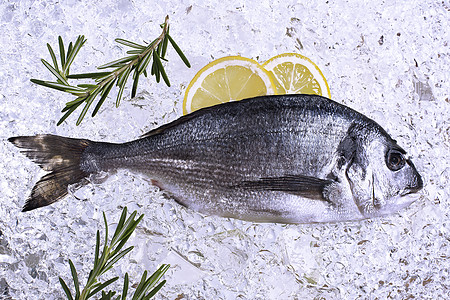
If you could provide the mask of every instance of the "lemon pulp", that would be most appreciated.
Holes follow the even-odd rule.
[[[286,53],[273,57],[263,64],[263,66],[266,70],[270,72],[274,79],[277,90],[277,94],[315,94],[324,96],[330,98],[330,92],[328,84],[320,69],[308,58],[302,55],[294,53]]]
[[[276,87],[270,74],[257,62],[251,59],[237,56],[231,56],[216,60],[207,65],[198,72],[188,86],[183,103],[183,112],[186,114],[201,108],[231,101],[265,95],[271,95],[276,93]]]

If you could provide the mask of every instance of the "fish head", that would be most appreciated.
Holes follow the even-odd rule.
[[[347,167],[346,174],[354,200],[360,212],[364,218],[368,218],[382,216],[394,213],[408,206],[416,200],[417,200],[419,195],[415,193],[422,189],[423,185],[423,180],[410,159],[406,156],[406,152],[384,131],[369,136],[359,147],[355,147],[355,152],[354,157]]]

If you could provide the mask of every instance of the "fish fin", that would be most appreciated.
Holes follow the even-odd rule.
[[[204,109],[202,109],[187,115],[185,115],[169,123],[163,125],[157,128],[153,129],[146,133],[140,136],[140,138],[144,138],[160,134],[164,132],[166,130],[177,126],[190,120],[191,119],[195,118],[197,116],[205,113]]]
[[[20,151],[36,163],[43,169],[50,172],[42,177],[34,186],[30,195],[25,204],[22,211],[28,211],[54,203],[67,195],[69,185],[82,182],[89,174],[81,169],[80,164],[83,151],[91,142],[87,140],[69,138],[52,135],[39,135],[35,136],[20,136],[7,139],[16,146],[25,149]]]
[[[276,177],[270,177],[260,178],[259,180],[251,181],[244,181],[237,186],[239,187],[249,189],[254,189],[276,191],[282,191],[302,196],[307,198],[327,201],[324,197],[323,192],[326,187],[334,181],[321,179],[315,177],[299,175],[286,175],[288,176]]]
[[[144,138],[160,134],[169,129],[177,126],[190,120],[206,114],[212,110],[214,109],[211,107],[205,107],[188,114],[181,117],[171,122],[151,130],[148,132],[140,136],[140,138]],[[234,102],[229,102],[225,103],[220,105],[227,105],[234,104]]]
[[[212,111],[215,111],[214,105],[213,107],[205,107],[197,110],[181,117],[171,122],[151,130],[148,132],[140,136],[140,138],[145,138],[156,135],[160,134],[169,129],[179,126],[179,125],[188,121],[192,119],[197,118],[200,116],[205,115]],[[220,104],[219,105],[225,109],[228,107],[238,105],[237,101],[233,101]],[[251,101],[251,99],[271,97],[277,97],[274,95],[269,95],[271,96],[266,96],[250,98],[241,100],[239,102],[241,104],[245,102]]]

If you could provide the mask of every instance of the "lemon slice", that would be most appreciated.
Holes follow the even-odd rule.
[[[249,98],[264,95],[271,95],[276,93],[276,87],[272,77],[259,63],[251,59],[238,56],[230,56],[215,60],[204,67],[197,73],[188,86],[185,95],[183,103],[183,113],[186,114],[204,107],[212,106],[217,104]]]
[[[299,54],[293,53],[286,53],[274,57],[265,62],[262,66],[274,77],[277,90],[277,94],[316,94],[330,98],[330,92],[328,84],[320,69],[308,58]]]

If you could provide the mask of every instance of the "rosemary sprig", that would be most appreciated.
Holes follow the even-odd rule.
[[[161,60],[167,61],[166,56],[168,44],[171,44],[187,67],[190,67],[190,63],[174,40],[169,34],[169,29],[168,16],[166,16],[165,21],[161,26],[163,33],[149,44],[143,45],[119,38],[114,41],[119,43],[132,49],[127,51],[128,56],[121,58],[98,67],[99,70],[110,69],[113,70],[100,72],[77,74],[70,74],[69,70],[77,54],[86,41],[83,35],[79,35],[75,43],[70,42],[66,52],[61,36],[58,39],[61,68],[59,66],[55,53],[49,43],[47,45],[52,61],[53,65],[43,59],[41,60],[45,67],[56,77],[56,81],[46,81],[35,79],[30,79],[33,83],[65,92],[76,96],[75,100],[67,102],[65,106],[62,110],[64,114],[56,125],[59,125],[80,106],[84,105],[78,118],[76,124],[79,125],[84,118],[89,109],[96,98],[100,97],[92,113],[92,118],[96,115],[114,86],[118,88],[116,99],[116,107],[118,107],[122,98],[126,83],[131,75],[133,79],[131,98],[136,95],[139,79],[142,74],[147,77],[147,68],[152,61],[151,74],[155,76],[157,83],[162,78],[169,87],[170,83]],[[94,80],[94,83],[73,85],[69,84],[69,79],[89,79]]]
[[[136,221],[135,219],[137,212],[135,211],[126,219],[127,211],[125,206],[122,213],[116,229],[110,242],[108,245],[108,226],[105,214],[103,214],[105,225],[105,235],[104,246],[100,254],[100,234],[97,230],[94,264],[93,269],[91,270],[85,287],[81,290],[77,272],[73,263],[69,258],[69,262],[73,283],[76,291],[73,295],[64,280],[60,276],[59,280],[61,285],[69,300],[84,300],[89,298],[101,291],[102,295],[101,299],[111,299],[117,293],[113,291],[104,292],[105,288],[118,279],[118,276],[101,283],[98,277],[110,270],[116,262],[132,250],[133,246],[121,250],[143,217],[142,214]],[[165,280],[159,282],[161,278],[169,268],[169,265],[164,264],[147,279],[147,271],[142,275],[141,280],[133,295],[133,300],[144,299],[149,299],[155,295],[161,288],[165,284]],[[114,298],[125,300],[128,293],[129,282],[128,273],[126,273],[124,279],[122,294]]]

